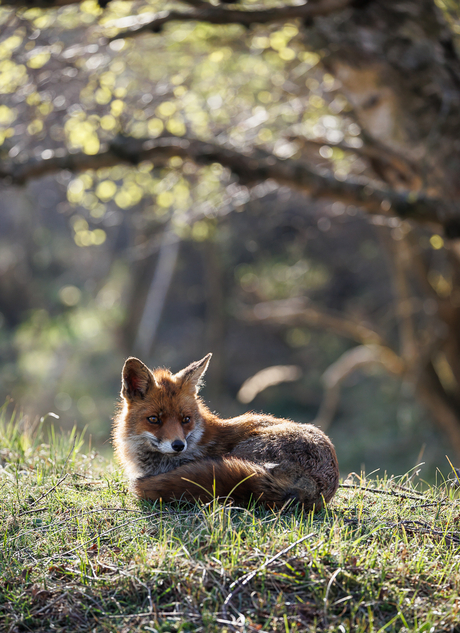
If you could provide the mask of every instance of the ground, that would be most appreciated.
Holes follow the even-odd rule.
[[[244,631],[292,631],[388,632],[395,631],[460,632],[460,531],[457,526],[460,515],[455,476],[432,487],[420,480],[417,469],[401,477],[366,478],[363,474],[348,477],[326,510],[316,515],[305,514],[300,507],[274,513],[257,507],[242,508],[216,501],[206,505],[151,504],[134,499],[117,465],[86,445],[81,436],[41,431],[41,422],[34,431],[14,422],[4,409],[0,437],[0,631]]]

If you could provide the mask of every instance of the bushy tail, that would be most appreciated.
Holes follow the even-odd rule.
[[[215,497],[230,498],[239,503],[246,504],[252,500],[270,507],[281,507],[291,501],[304,503],[307,509],[318,509],[322,508],[321,499],[312,489],[300,490],[297,486],[293,487],[291,478],[278,470],[275,476],[270,469],[247,460],[230,457],[219,458],[190,463],[164,474],[137,479],[134,484],[134,491],[139,497],[147,499],[169,501],[176,499],[208,501]]]

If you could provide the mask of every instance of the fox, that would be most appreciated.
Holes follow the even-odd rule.
[[[299,423],[265,414],[251,412],[229,419],[223,419],[209,409],[198,394],[212,355],[208,353],[202,360],[194,362],[175,374],[164,368],[150,369],[139,359],[131,357],[125,361],[122,372],[121,406],[114,419],[112,438],[115,454],[130,482],[130,488],[139,498],[167,502],[178,500],[206,502],[216,498],[224,498],[246,506],[253,502],[269,508],[283,508],[293,503],[302,505],[306,510],[318,512],[332,499],[338,487],[339,471],[335,447],[323,431],[311,424]]]

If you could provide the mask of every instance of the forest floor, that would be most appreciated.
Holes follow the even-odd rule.
[[[455,488],[448,481],[432,487],[416,479],[414,471],[404,476],[367,479],[350,475],[326,510],[313,516],[297,509],[274,512],[255,507],[249,509],[213,502],[207,505],[154,505],[138,501],[130,494],[120,472],[113,463],[84,447],[82,436],[50,432],[48,438],[39,429],[26,432],[4,413],[0,428],[0,632],[25,631],[280,631],[390,632],[395,631],[460,632],[460,507]]]

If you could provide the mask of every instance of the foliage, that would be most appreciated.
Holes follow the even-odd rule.
[[[309,299],[321,314],[332,312],[373,331],[405,366],[395,378],[363,369],[345,383],[352,395],[345,397],[330,431],[339,441],[340,462],[358,469],[364,458],[374,460],[371,467],[409,469],[425,443],[431,473],[446,452],[419,407],[417,385],[421,363],[429,363],[445,404],[456,403],[455,335],[457,296],[453,246],[438,226],[420,226],[386,215],[398,195],[409,204],[426,195],[441,196],[448,187],[428,179],[439,173],[422,158],[419,170],[400,141],[371,134],[343,79],[332,71],[331,59],[341,50],[343,31],[366,6],[330,19],[339,30],[331,47],[325,20],[280,19],[269,24],[215,24],[177,19],[134,39],[124,29],[151,19],[153,13],[175,9],[179,3],[112,1],[103,9],[93,0],[62,6],[0,6],[1,180],[8,185],[0,204],[0,350],[5,361],[0,368],[0,398],[10,394],[29,411],[58,411],[64,426],[89,424],[98,443],[106,438],[123,358],[133,353],[152,364],[178,367],[213,350],[216,369],[208,381],[214,406],[228,415],[242,411],[234,399],[243,382],[265,366],[296,363],[304,372],[298,384],[269,387],[253,405],[310,422],[321,404],[323,372],[362,340],[336,331],[316,332],[323,323],[247,321],[247,309],[269,301]],[[284,166],[303,164],[316,173],[329,173],[331,186],[356,181],[361,188],[358,200],[312,201],[290,191],[282,182],[264,179],[258,186],[216,159],[206,161],[176,154],[139,161],[129,153],[127,141],[170,142],[172,134],[177,142],[196,138],[262,162],[268,158]],[[368,75],[356,78],[360,94],[372,89],[367,114],[398,89]],[[414,45],[412,62],[432,41],[419,46],[422,30],[406,27],[402,11],[400,44]],[[7,170],[31,164],[45,166],[40,179],[14,179]],[[368,219],[357,207],[379,189],[386,197],[377,204],[378,217]],[[458,28],[457,4],[440,2],[455,39]],[[394,271],[398,257],[414,262],[405,268],[405,297]],[[417,93],[417,112],[435,101],[422,91],[433,82],[426,80]],[[147,302],[169,260],[163,295]],[[435,156],[436,129],[419,131],[430,144],[428,154]],[[142,338],[139,332],[143,323],[154,323],[152,335]],[[64,170],[45,168],[64,157],[69,160]],[[398,172],[396,180],[387,177],[385,160]],[[438,128],[451,93],[446,86]],[[167,257],[170,236],[181,246]],[[250,0],[241,4],[245,13],[259,5]],[[112,153],[107,164],[98,162],[108,147]],[[89,168],[79,168],[80,157],[94,161]],[[436,403],[430,408],[433,419],[443,409]],[[265,1],[264,8],[277,8],[280,2]],[[393,66],[400,59],[389,46]],[[402,340],[409,330],[410,345]]]
[[[136,502],[126,488],[120,472],[88,446],[83,449],[81,435],[52,433],[46,442],[41,430],[24,429],[3,410],[0,432],[0,487],[2,492],[0,566],[0,625],[3,630],[69,630],[119,631],[124,630],[182,631],[265,630],[284,631],[456,631],[458,626],[459,561],[458,498],[449,481],[440,481],[436,487],[422,484],[414,471],[404,476],[379,479],[350,476],[327,510],[313,517],[297,509],[273,513],[256,508],[239,508],[215,502],[205,506],[185,505],[157,506]]]
[[[111,2],[104,12],[94,0],[87,0],[80,5],[66,7],[58,12],[34,8],[14,16],[9,8],[0,9],[0,20],[7,24],[0,54],[12,80],[4,79],[3,92],[11,96],[0,112],[0,121],[9,157],[25,156],[30,150],[46,159],[58,155],[64,145],[71,151],[81,150],[90,155],[97,154],[101,147],[120,133],[135,137],[154,138],[166,131],[178,136],[187,134],[206,140],[216,140],[242,150],[251,145],[272,150],[283,159],[297,155],[300,148],[286,139],[290,132],[302,137],[322,137],[332,142],[347,140],[358,145],[359,126],[347,115],[348,103],[336,91],[333,77],[324,73],[319,66],[320,55],[305,49],[298,26],[288,23],[246,33],[244,27],[232,25],[217,29],[207,24],[183,23],[151,38],[116,40],[103,47],[99,35],[111,36],[134,8],[130,2]],[[228,191],[229,174],[218,165],[200,169],[177,158],[172,160],[167,172],[152,172],[153,164],[143,164],[138,171],[118,166],[77,176],[67,183],[68,208],[77,244],[81,247],[102,244],[105,238],[104,219],[112,205],[125,210],[136,206],[146,197],[148,202],[143,210],[144,222],[165,221],[171,214],[178,231],[190,233],[187,211],[205,205],[207,215],[215,215],[228,197],[235,198],[234,183]],[[362,170],[363,165],[346,157],[343,150],[324,147],[322,153],[332,161],[339,176],[344,177],[351,168]],[[152,0],[141,7],[140,16],[164,9],[164,3]],[[234,204],[243,204],[248,193],[243,189]],[[195,230],[195,237],[203,239],[202,227]],[[20,121],[30,121],[25,130]]]

